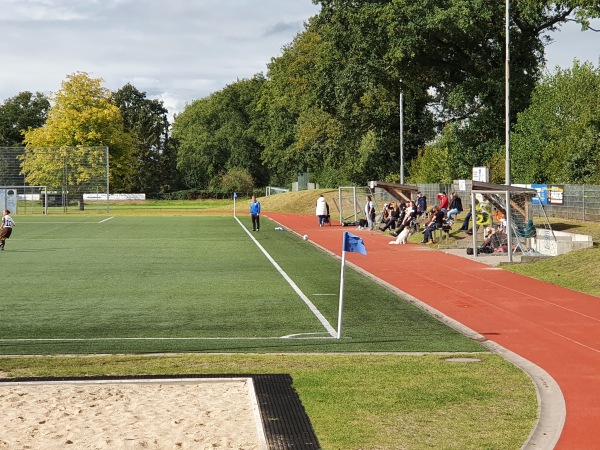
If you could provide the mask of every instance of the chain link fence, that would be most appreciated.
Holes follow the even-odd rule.
[[[84,210],[84,194],[94,194],[96,198],[105,198],[105,204],[108,209],[109,178],[108,147],[62,146],[64,147],[37,147],[33,148],[17,147],[0,147],[0,188],[11,188],[17,193],[19,205],[26,205],[28,212],[42,211],[47,212],[47,207],[52,207],[56,210],[61,209],[65,212],[70,208]]]
[[[600,186],[596,185],[567,185],[560,185],[563,189],[562,204],[557,204],[550,202],[543,205],[547,216],[574,220],[600,222]],[[416,184],[417,188],[427,197],[428,209],[439,203],[436,197],[439,192],[444,192],[447,194],[454,192],[461,198],[464,210],[468,211],[470,206],[471,196],[471,192],[456,190],[453,184]],[[378,192],[378,197],[380,202],[384,201],[387,202],[394,199],[387,192]]]

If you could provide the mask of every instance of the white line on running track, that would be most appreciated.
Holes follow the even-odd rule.
[[[318,319],[329,333],[333,337],[337,336],[337,332],[311,301],[299,288],[287,274],[283,270],[265,249],[260,244],[246,227],[241,222],[236,216],[236,220],[242,228],[248,235],[263,253],[271,263],[300,297]]]

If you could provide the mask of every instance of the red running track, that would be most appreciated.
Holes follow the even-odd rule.
[[[346,257],[348,261],[423,302],[485,337],[542,368],[558,383],[566,404],[566,417],[563,429],[555,448],[569,450],[600,449],[600,386],[600,298],[580,293],[437,250],[433,248],[418,244],[388,245],[392,237],[376,231],[358,230],[354,227],[329,226],[319,227],[316,216],[282,213],[265,213],[266,216],[300,235],[308,234],[312,242],[341,257],[342,233],[348,231],[363,238],[369,255],[348,252]]]

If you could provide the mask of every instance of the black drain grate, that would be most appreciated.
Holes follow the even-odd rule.
[[[292,386],[293,381],[290,375],[256,375],[252,377],[260,406],[261,414],[270,450],[305,449],[320,449],[310,421],[296,392]]]
[[[309,419],[299,398],[292,385],[294,380],[287,374],[180,374],[176,375],[111,376],[93,377],[47,377],[2,379],[3,382],[90,381],[169,379],[190,378],[252,378],[256,393],[269,450],[316,450],[320,448],[318,441]]]

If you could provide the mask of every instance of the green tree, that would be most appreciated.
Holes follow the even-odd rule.
[[[417,151],[435,132],[440,133],[450,124],[457,124],[452,130],[456,137],[448,148],[454,169],[462,177],[470,176],[471,166],[485,164],[492,159],[504,141],[504,0],[368,0],[358,2],[351,0],[323,0],[320,15],[313,21],[314,29],[320,36],[324,59],[314,72],[323,79],[314,83],[320,107],[342,124],[346,140],[338,151],[340,165],[348,158],[359,160],[356,150],[362,145],[364,136],[371,131],[376,131],[379,142],[364,170],[364,175],[385,175],[385,163],[397,156],[397,100],[400,83],[406,96],[407,158],[415,157]],[[600,14],[597,3],[587,1],[573,2],[524,1],[511,5],[511,124],[517,114],[528,106],[531,91],[540,75],[548,33],[568,20],[577,19],[585,26],[585,20]]]
[[[35,94],[26,91],[20,93],[16,96],[8,99],[0,105],[0,146],[14,147],[15,146],[22,146],[23,136],[23,131],[29,127],[39,127],[44,125],[50,104],[46,96],[39,92]],[[0,150],[0,184],[5,185],[20,185],[24,184],[24,178],[19,172],[20,165],[16,155],[15,150]]]
[[[203,99],[197,100],[187,106],[182,113],[176,116],[173,125],[173,136],[178,142],[177,166],[187,187],[203,189],[211,185],[219,185],[222,176],[230,170],[242,168],[247,170],[256,185],[263,186],[268,182],[268,173],[261,162],[262,146],[257,139],[260,132],[260,123],[257,105],[265,78],[259,74],[250,79],[237,81]]]
[[[408,175],[407,179],[411,183],[450,183],[458,177],[456,167],[452,160],[453,156],[450,150],[456,143],[457,138],[454,125],[450,124],[443,130],[441,137],[434,142],[425,146],[419,153],[417,157],[411,160],[408,164]]]
[[[530,107],[520,114],[511,137],[511,161],[515,183],[600,183],[600,68],[594,66],[590,63],[581,64],[576,61],[571,69],[559,69],[553,74],[546,74],[534,90]]]
[[[223,175],[220,181],[220,186],[222,190],[228,193],[236,192],[236,193],[248,196],[252,194],[254,187],[254,182],[252,176],[246,168],[231,168],[227,173]]]
[[[123,117],[125,130],[135,138],[135,150],[132,156],[133,164],[132,173],[129,179],[130,185],[123,188],[132,192],[143,192],[151,197],[155,197],[160,193],[171,190],[176,181],[176,157],[173,145],[170,138],[168,112],[161,101],[148,99],[145,93],[140,91],[128,83],[112,95],[112,101],[120,110]]]
[[[48,98],[43,93],[37,92],[34,94],[25,90],[14,97],[7,99],[4,103],[0,105],[0,146],[21,146],[23,142],[23,132],[30,127],[36,128],[44,126],[50,105]]]
[[[132,137],[125,131],[123,119],[119,108],[111,103],[111,94],[109,90],[101,86],[102,78],[90,78],[86,72],[78,72],[69,76],[62,82],[60,90],[52,96],[53,104],[49,111],[45,126],[36,128],[30,127],[24,134],[24,142],[26,146],[26,155],[21,169],[30,185],[47,185],[56,188],[67,185],[72,189],[77,189],[81,209],[83,207],[81,187],[96,177],[104,170],[102,155],[86,151],[84,147],[108,147],[110,156],[110,179],[112,190],[119,191],[130,184],[132,161],[131,155],[134,149]],[[63,172],[63,163],[67,157],[70,162],[70,169]]]

